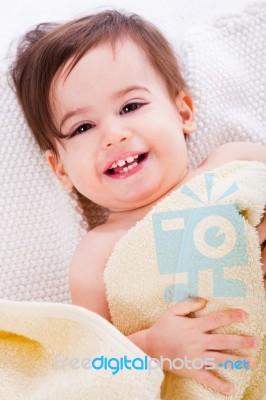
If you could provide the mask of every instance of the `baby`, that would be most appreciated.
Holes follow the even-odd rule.
[[[88,232],[76,249],[70,271],[70,289],[73,303],[88,308],[111,321],[105,290],[103,275],[106,263],[117,241],[133,226],[146,215],[157,202],[195,176],[234,160],[256,160],[266,163],[266,148],[257,144],[239,142],[226,144],[218,148],[196,169],[188,169],[186,137],[195,131],[193,103],[179,70],[175,56],[168,42],[154,26],[136,15],[109,10],[61,25],[53,24],[43,24],[27,34],[18,51],[18,57],[11,70],[18,97],[29,125],[49,164],[65,189],[76,188],[81,194],[95,203],[109,209],[110,214],[106,223]],[[190,358],[205,357],[211,351],[217,362],[227,360],[226,350],[256,347],[256,339],[252,337],[212,334],[213,329],[245,320],[246,314],[240,310],[219,312],[191,319],[188,314],[202,309],[206,302],[199,298],[196,302],[175,303],[149,328],[129,335],[129,339],[151,356],[158,358],[162,356],[173,359],[190,353]],[[181,376],[191,377],[222,394],[232,393],[233,387],[207,369],[171,371]],[[265,218],[258,228],[261,245],[266,239]],[[262,257],[265,265],[265,250]],[[230,355],[230,359],[241,358]]]

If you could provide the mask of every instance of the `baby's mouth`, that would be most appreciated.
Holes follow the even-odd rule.
[[[149,152],[138,155],[133,161],[129,162],[128,163],[125,159],[125,165],[121,166],[121,167],[117,165],[116,167],[112,168],[109,169],[105,171],[105,174],[110,175],[118,175],[127,173],[132,171],[133,170],[147,158],[148,154],[148,153]]]

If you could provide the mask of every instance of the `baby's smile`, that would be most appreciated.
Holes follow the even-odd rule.
[[[123,179],[131,176],[139,171],[143,166],[148,157],[149,152],[145,152],[147,153],[128,155],[120,158],[115,162],[112,163],[111,168],[108,168],[105,172],[105,174],[115,179]]]

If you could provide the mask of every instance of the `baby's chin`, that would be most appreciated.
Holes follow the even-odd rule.
[[[108,207],[110,214],[118,214],[124,217],[127,215],[134,215],[139,216],[137,215],[142,215],[144,216],[156,203],[162,199],[162,198],[161,194],[160,196],[154,196],[149,198],[141,199],[129,202],[129,201],[123,203],[119,205],[113,206]]]
[[[166,173],[161,173],[160,169],[156,170],[158,172],[150,174],[150,170],[145,172],[143,168],[143,174],[140,170],[140,173],[126,179],[112,181],[108,179],[108,185],[109,189],[112,193],[112,198],[110,193],[104,199],[102,207],[109,209],[111,213],[132,213],[135,211],[150,208],[167,195],[171,193],[171,191],[178,187],[189,178],[191,172],[185,165],[184,168],[175,174],[170,170]],[[151,176],[147,179],[147,174]]]

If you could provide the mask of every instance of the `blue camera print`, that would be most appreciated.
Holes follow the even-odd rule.
[[[246,246],[245,228],[243,218],[239,212],[236,204],[225,204],[223,205],[213,205],[197,208],[176,210],[167,212],[153,213],[152,218],[159,274],[173,274],[187,272],[187,283],[171,285],[165,289],[164,297],[166,301],[172,302],[181,301],[189,301],[189,297],[198,297],[198,271],[203,270],[213,270],[213,297],[245,297],[247,293],[246,285],[238,279],[225,279],[223,275],[223,268],[246,265],[248,260]]]

